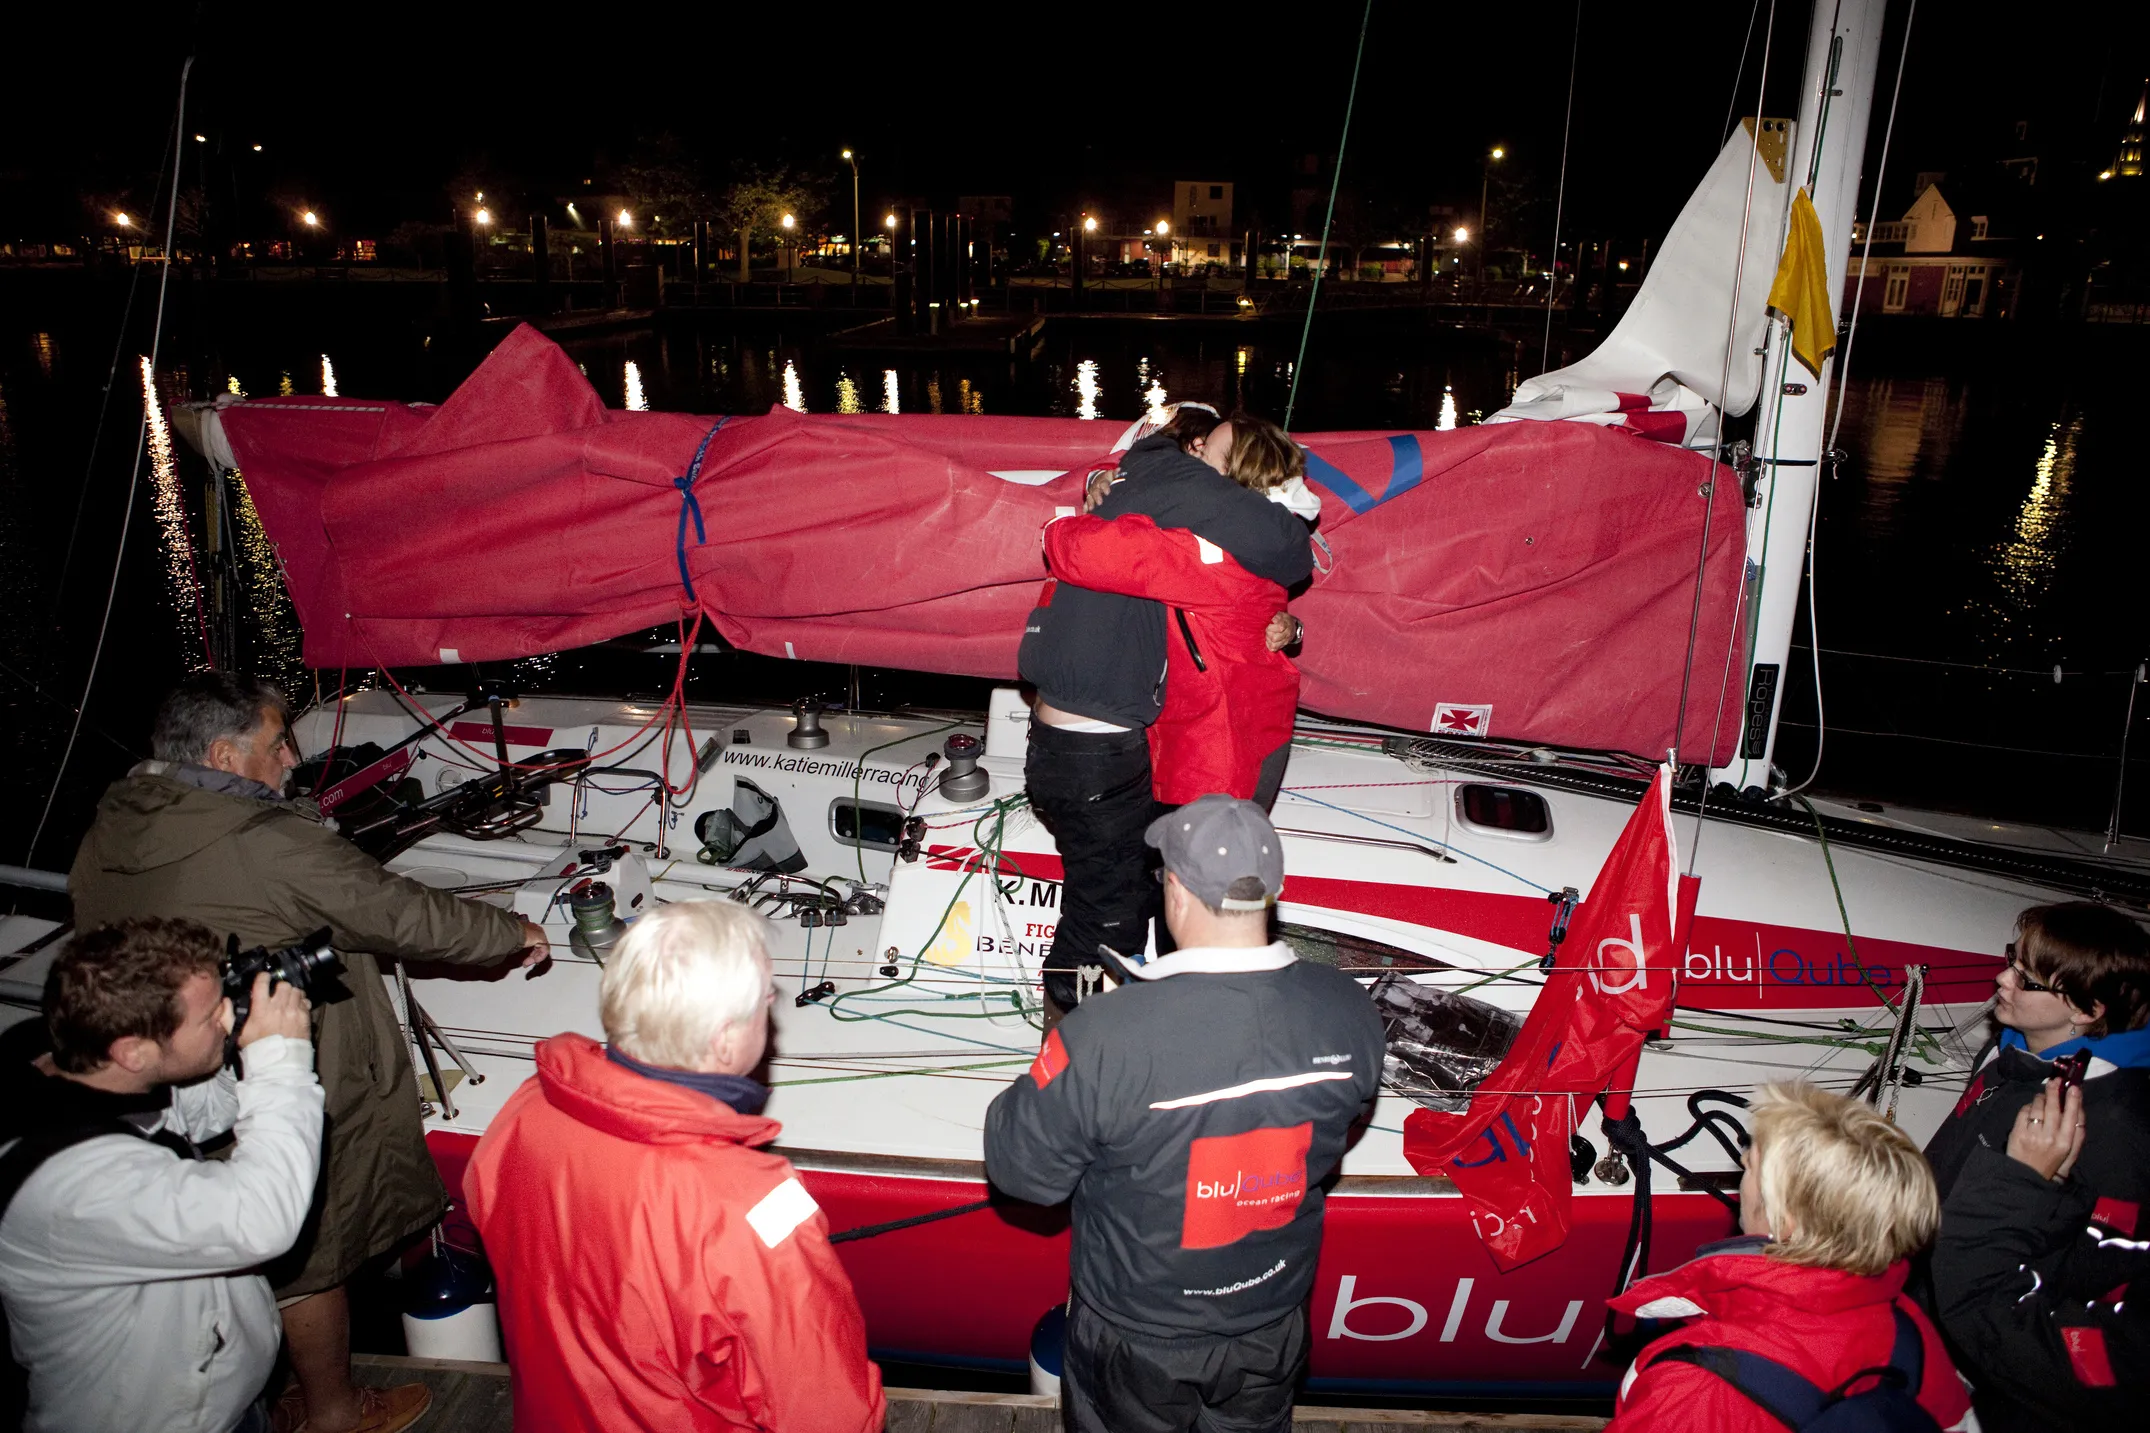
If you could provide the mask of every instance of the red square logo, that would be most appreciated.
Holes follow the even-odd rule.
[[[1037,1087],[1042,1090],[1067,1068],[1069,1059],[1059,1033],[1057,1029],[1049,1033],[1030,1069],[1029,1073]]]
[[[2098,1197],[2092,1215],[2094,1221],[2125,1235],[2131,1236],[2135,1234],[2140,1215],[2139,1203],[2108,1197]]]
[[[1190,1148],[1181,1246],[1190,1250],[1227,1246],[1256,1231],[1283,1227],[1293,1219],[1307,1187],[1306,1158],[1311,1142],[1311,1122],[1288,1127],[1260,1128],[1236,1135],[1195,1139]]]

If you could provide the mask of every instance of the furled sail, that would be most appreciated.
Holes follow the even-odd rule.
[[[188,424],[210,456],[240,469],[282,562],[313,667],[501,661],[591,643],[666,622],[698,604],[730,643],[750,651],[802,659],[1011,678],[1023,624],[1044,575],[1037,533],[1058,507],[1078,505],[1085,472],[1111,463],[1109,429],[1074,419],[771,413],[731,418],[608,410],[572,360],[532,328],[517,329],[441,407],[316,398],[229,403]],[[1304,434],[1328,555],[1293,609],[1306,621],[1303,703],[1317,712],[1414,729],[1660,754],[1672,743],[1689,648],[1697,655],[1682,752],[1729,751],[1740,721],[1716,710],[1741,575],[1739,487],[1710,483],[1707,458],[1606,428],[1556,422],[1431,432]],[[1719,508],[1703,576],[1702,619],[1689,644],[1702,526],[1710,502]]]

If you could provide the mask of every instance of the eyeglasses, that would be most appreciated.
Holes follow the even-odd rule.
[[[2053,986],[2032,977],[2016,959],[2016,944],[2012,942],[2005,947],[2008,964],[2008,969],[2014,973],[2018,987],[2026,993],[2056,993]]]

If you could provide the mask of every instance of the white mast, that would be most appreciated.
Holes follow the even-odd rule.
[[[1767,784],[1783,690],[1792,673],[1789,650],[1817,493],[1834,358],[1814,376],[1791,355],[1785,320],[1772,316],[1753,445],[1760,473],[1755,506],[1748,511],[1749,596],[1747,665],[1725,693],[1724,723],[1740,727],[1737,753],[1727,766],[1713,770],[1710,779],[1744,787]],[[1841,314],[1845,274],[1875,86],[1886,0],[1817,0],[1787,177],[1793,188],[1808,187],[1822,228],[1832,311]],[[1694,682],[1701,700],[1714,705],[1723,673],[1721,652],[1714,660],[1698,652]],[[1764,273],[1750,302],[1765,301],[1769,275]]]

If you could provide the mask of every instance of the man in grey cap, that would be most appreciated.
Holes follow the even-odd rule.
[[[1085,1001],[1048,1035],[1037,1059],[990,1107],[984,1136],[988,1178],[1008,1195],[1043,1205],[1072,1200],[1071,1289],[1061,1388],[1066,1426],[1081,1433],[1179,1433],[1190,1429],[1285,1430],[1309,1347],[1306,1310],[1321,1240],[1323,1189],[1376,1098],[1383,1055],[1382,1025],[1365,990],[1337,969],[1299,962],[1286,944],[1269,939],[1269,911],[1284,886],[1281,842],[1265,814],[1250,802],[1212,794],[1157,818],[1145,837],[1162,855],[1165,917],[1179,948],[1133,969],[1126,985]]]

